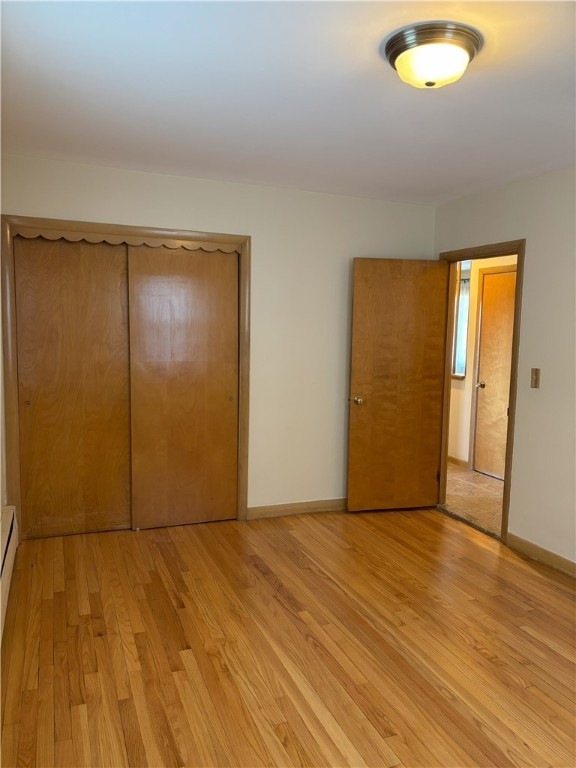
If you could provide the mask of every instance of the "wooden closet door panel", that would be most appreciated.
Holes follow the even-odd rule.
[[[27,537],[56,535],[130,527],[130,449],[128,320],[127,301],[127,257],[126,246],[19,238],[15,238],[15,257],[23,535]]]
[[[237,514],[238,403],[238,255],[210,251],[129,246],[130,338],[132,409],[132,457],[133,527],[141,528],[235,518]]]

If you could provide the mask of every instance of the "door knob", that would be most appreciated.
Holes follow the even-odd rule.
[[[354,395],[353,402],[357,405],[359,405],[363,404],[363,400],[362,396],[356,395],[355,397]]]
[[[485,387],[486,386],[484,381],[478,381],[475,386],[478,390],[478,388],[484,389]]]

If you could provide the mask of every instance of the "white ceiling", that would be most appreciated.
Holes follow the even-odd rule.
[[[2,2],[2,123],[4,152],[195,177],[221,179],[412,202],[434,203],[575,162],[575,2],[40,2]],[[452,18],[480,28],[486,43],[462,80],[440,90],[416,90],[402,83],[378,52],[382,39],[407,22]]]

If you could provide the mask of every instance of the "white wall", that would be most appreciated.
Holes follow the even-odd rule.
[[[519,359],[519,372],[514,451],[512,469],[509,532],[571,560],[576,561],[575,468],[575,213],[575,170],[571,168],[498,188],[438,207],[436,223],[436,251],[440,252],[508,240],[526,238],[526,252]],[[542,368],[541,389],[530,389],[530,367]]]
[[[3,213],[252,235],[252,308],[249,473],[249,506],[254,506],[345,497],[351,259],[355,256],[433,258],[435,212],[432,207],[385,203],[381,201],[169,176],[19,157],[3,157]]]
[[[472,398],[474,386],[474,371],[478,302],[479,270],[489,268],[516,264],[516,257],[505,256],[472,261],[470,273],[470,307],[467,339],[466,362],[466,375],[464,379],[452,379],[451,388],[448,453],[450,457],[468,461],[472,410]]]

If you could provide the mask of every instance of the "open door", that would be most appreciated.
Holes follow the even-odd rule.
[[[512,348],[516,283],[516,267],[500,267],[491,269],[480,270],[480,310],[479,314],[476,368],[477,372],[475,405],[476,404],[473,459],[474,469],[502,480],[505,472]]]
[[[439,503],[439,492],[449,265],[445,262],[426,260],[359,259],[354,259],[354,303],[353,310],[349,430],[348,511],[434,506]]]

